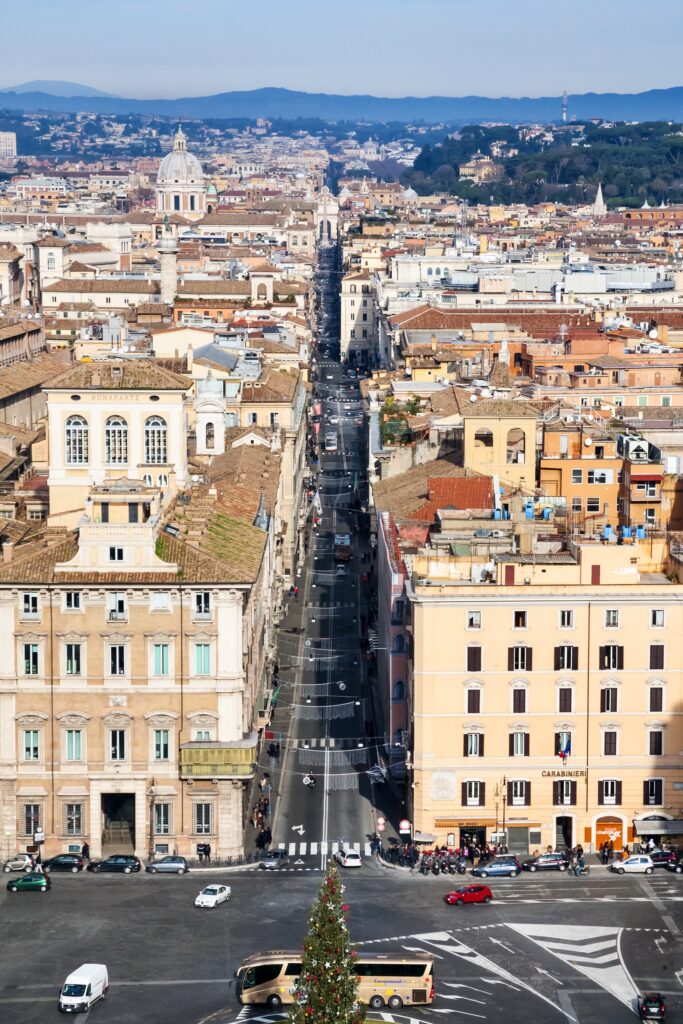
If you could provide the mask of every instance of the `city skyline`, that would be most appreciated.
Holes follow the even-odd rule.
[[[321,8],[310,0],[298,0],[293,11],[267,0],[256,9],[209,0],[202,6],[202,20],[196,35],[188,34],[188,20],[196,9],[185,0],[151,0],[142,7],[131,0],[121,0],[116,21],[81,0],[66,0],[58,9],[42,0],[34,0],[30,47],[18,47],[4,54],[3,89],[35,79],[75,81],[115,95],[130,98],[173,98],[271,86],[314,92],[386,96],[553,96],[563,92],[635,92],[678,85],[676,41],[683,24],[683,10],[671,0],[654,0],[648,10],[650,22],[667,28],[639,40],[639,64],[620,59],[630,46],[643,9],[632,0],[620,4],[618,22],[608,5],[579,0],[569,8],[551,12],[538,0],[509,5],[502,0],[491,0],[484,32],[477,11],[459,0],[425,0],[417,24],[407,0],[371,0],[370,5],[350,0],[342,11]],[[25,30],[24,13],[16,9],[5,13],[7,35],[21,39]],[[350,43],[341,43],[341,22],[348,27]]]

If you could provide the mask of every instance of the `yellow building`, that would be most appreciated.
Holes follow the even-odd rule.
[[[417,554],[407,592],[411,607],[412,781],[412,827],[456,847],[469,838],[482,843],[497,837],[516,853],[582,844],[588,851],[611,839],[618,850],[638,836],[667,837],[683,833],[683,683],[680,638],[683,628],[683,587],[660,572],[645,571],[662,552],[651,552],[649,543],[571,543],[559,553],[497,556],[491,582],[472,583],[472,568],[445,554]]]
[[[464,467],[469,470],[498,478],[501,484],[530,490],[535,487],[536,436],[537,412],[529,403],[498,399],[476,401],[463,413],[464,435]]]

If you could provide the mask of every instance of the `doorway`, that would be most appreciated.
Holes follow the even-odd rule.
[[[561,851],[565,849],[572,849],[573,845],[573,818],[569,816],[558,816],[555,820],[555,849]]]
[[[133,852],[135,848],[135,795],[131,793],[115,793],[111,794],[103,794],[101,798],[102,824],[102,857],[108,856],[113,853],[124,853]]]

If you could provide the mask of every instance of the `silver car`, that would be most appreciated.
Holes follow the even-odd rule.
[[[4,873],[15,872],[31,872],[33,862],[30,855],[26,853],[19,853],[6,860],[3,866]]]
[[[286,850],[277,849],[268,851],[264,853],[260,862],[261,869],[278,869],[288,862],[289,858]]]
[[[173,856],[169,855],[161,858],[160,860],[152,862],[146,866],[146,872],[155,874],[158,873],[173,873],[178,875],[182,875],[189,871],[189,867],[185,858],[180,856]]]

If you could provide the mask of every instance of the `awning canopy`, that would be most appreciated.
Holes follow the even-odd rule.
[[[664,818],[656,816],[653,816],[644,818],[634,819],[633,823],[634,831],[637,835],[683,835],[683,820],[677,820]]]

